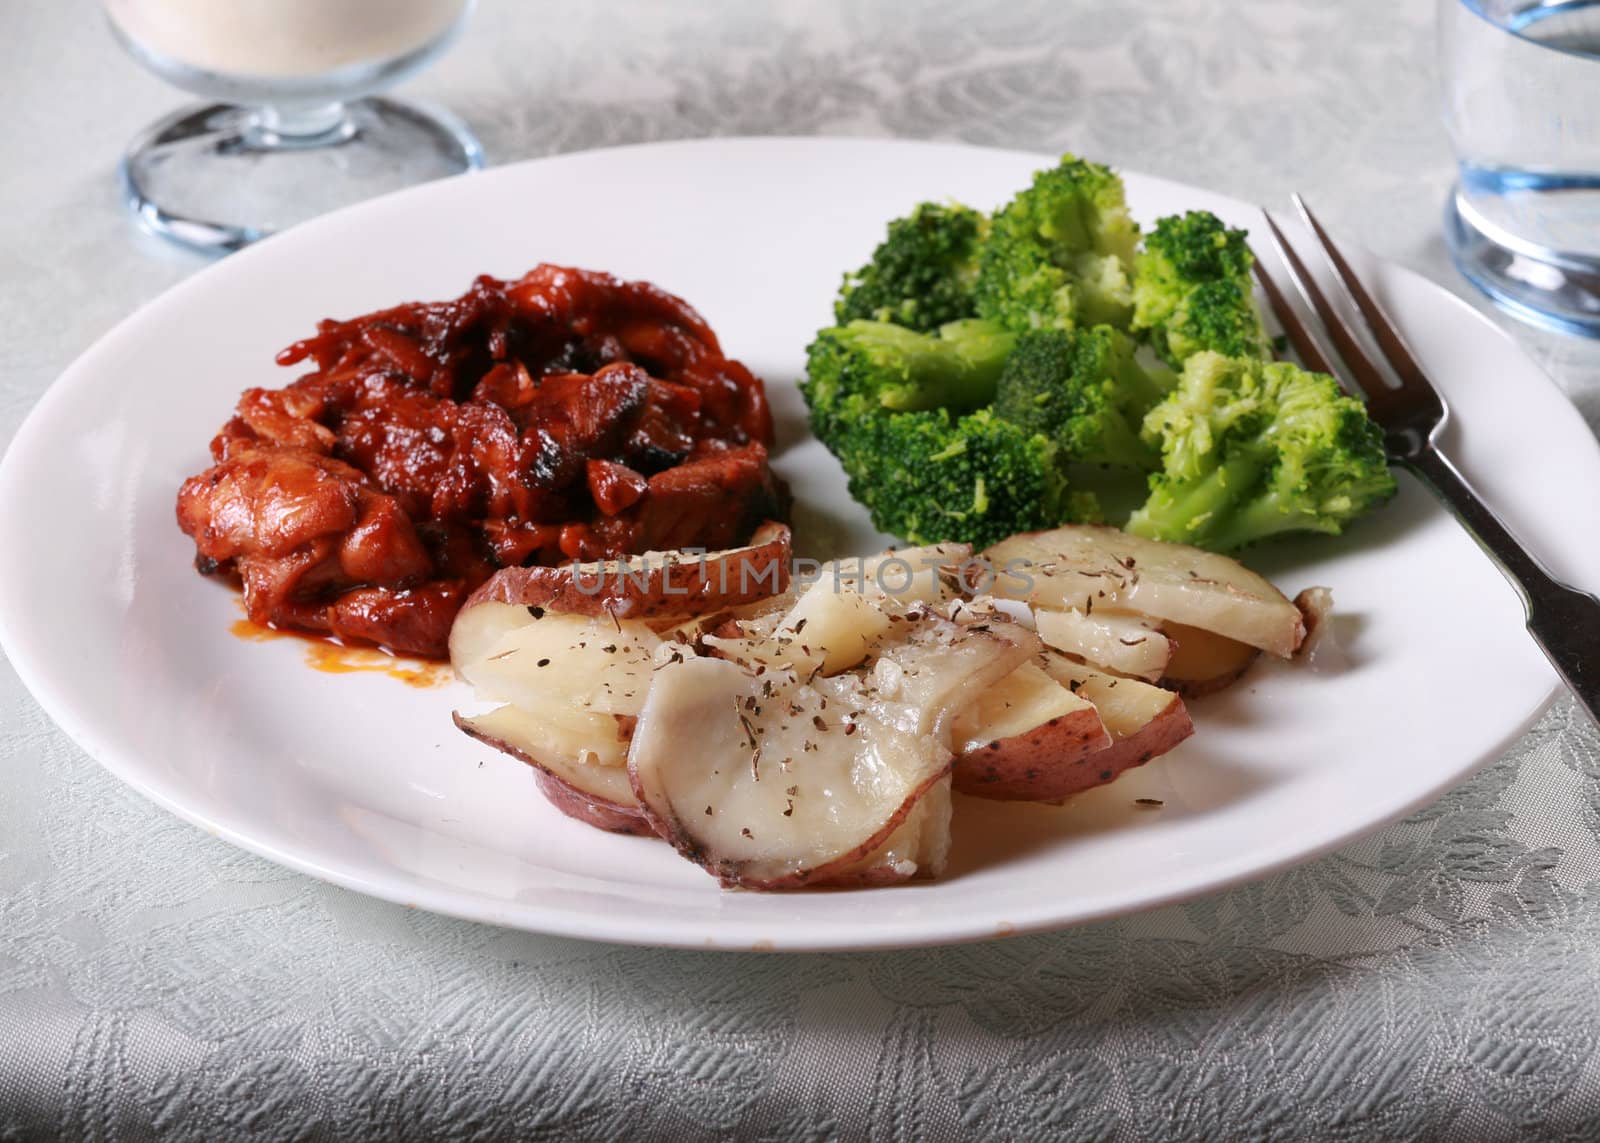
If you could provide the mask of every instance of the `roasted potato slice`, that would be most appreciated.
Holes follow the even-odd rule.
[[[625,765],[606,765],[595,761],[581,762],[551,746],[549,725],[543,720],[511,706],[503,706],[485,714],[471,717],[454,714],[455,724],[467,734],[532,766],[544,796],[564,814],[606,831],[648,836],[655,835],[633,792]]]
[[[1102,608],[1086,613],[1075,610],[1061,611],[1039,608],[1034,613],[1036,629],[1046,645],[1116,673],[1130,675],[1153,681],[1161,677],[1172,654],[1172,646],[1166,634],[1151,621],[1134,615],[1108,613]]]
[[[536,767],[540,788],[563,812],[604,829],[633,833],[651,833],[632,791],[625,764],[629,733],[643,702],[663,639],[645,619],[670,627],[717,612],[732,614],[755,610],[787,584],[790,533],[785,525],[764,525],[747,547],[709,554],[657,553],[621,562],[502,570],[475,593],[457,617],[450,639],[452,664],[483,700],[507,704],[485,714],[455,717],[461,730]]]
[[[1057,802],[1076,789],[1076,761],[1109,745],[1112,741],[1094,706],[1033,663],[1027,663],[985,691],[959,717],[954,726],[957,755],[953,773],[957,792],[993,799]]]
[[[1163,627],[1174,650],[1159,681],[1161,686],[1190,698],[1202,697],[1225,689],[1243,676],[1260,655],[1259,649],[1204,629],[1168,622]]]
[[[1282,657],[1291,656],[1306,633],[1300,610],[1267,580],[1232,559],[1189,546],[1144,539],[1107,526],[1075,525],[1008,538],[983,553],[994,573],[991,594],[1028,601],[1038,608],[1084,612],[1106,608],[1205,629]]]
[[[1042,664],[1047,673],[1093,703],[1111,738],[1111,744],[1076,761],[1070,794],[1112,781],[1123,772],[1166,753],[1193,734],[1194,728],[1181,695],[1134,679],[1110,675],[1053,652],[1046,652]]]
[[[943,853],[941,836],[921,837],[922,829],[948,830],[925,810],[915,839],[881,861],[873,859],[912,817],[922,799],[947,779],[951,766],[951,722],[973,693],[1003,678],[1038,650],[1031,633],[995,625],[961,625],[929,614],[899,641],[880,648],[871,669],[807,679],[793,671],[757,670],[724,659],[689,659],[659,668],[632,738],[628,760],[635,793],[657,832],[726,885],[779,890],[842,883],[861,884],[867,868],[873,883],[935,873],[910,854]]]
[[[751,603],[782,592],[787,587],[790,565],[790,530],[785,524],[764,523],[745,547],[709,553],[688,551],[651,552],[625,559],[545,567],[503,568],[469,596],[463,614],[484,601],[512,604],[571,614],[642,619],[685,618]],[[452,660],[456,656],[452,631]]]

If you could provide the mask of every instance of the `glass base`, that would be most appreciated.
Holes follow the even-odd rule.
[[[1479,215],[1457,185],[1445,206],[1444,235],[1451,257],[1462,274],[1505,311],[1522,320],[1551,330],[1600,339],[1600,259],[1567,254],[1532,245],[1500,231],[1492,221]]]
[[[349,102],[287,108],[256,108],[219,104],[186,108],[155,124],[129,146],[120,168],[126,203],[147,230],[190,249],[209,254],[226,254],[303,220],[393,190],[483,167],[482,149],[468,129],[451,115],[383,97],[371,97]]]

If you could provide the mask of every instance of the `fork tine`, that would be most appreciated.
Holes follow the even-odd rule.
[[[1254,257],[1253,270],[1268,299],[1269,307],[1276,316],[1304,366],[1313,371],[1332,375],[1333,371],[1326,356],[1310,330],[1301,319],[1258,257]]]
[[[1323,323],[1348,369],[1364,391],[1370,405],[1390,390],[1382,374],[1361,348],[1352,332],[1323,294],[1312,275],[1269,213],[1263,212],[1275,246],[1298,289],[1311,305]]]
[[[1329,262],[1365,319],[1380,348],[1399,377],[1407,384],[1432,389],[1431,385],[1388,317],[1366,289],[1300,195],[1290,195],[1298,211],[1315,235]]]

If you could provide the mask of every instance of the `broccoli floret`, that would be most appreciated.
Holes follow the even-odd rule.
[[[912,542],[964,541],[987,545],[1014,533],[1098,516],[1094,497],[1067,492],[1060,467],[1061,451],[1053,440],[999,419],[985,407],[993,401],[996,383],[1017,338],[993,322],[971,319],[946,324],[935,333],[921,333],[888,323],[859,321],[821,331],[809,350],[808,375],[802,386],[817,437],[840,459],[849,478],[851,495],[870,510],[876,527]]]
[[[829,446],[837,432],[837,413],[843,398],[856,395],[886,410],[910,411],[946,408],[962,413],[991,403],[1000,374],[1015,338],[996,324],[972,318],[947,324],[934,333],[921,333],[886,322],[858,321],[820,331],[808,351],[808,378],[803,384],[817,434]]]
[[[1042,330],[1021,335],[1000,376],[993,408],[997,416],[1056,441],[1068,460],[1151,470],[1159,467],[1159,454],[1139,436],[1144,415],[1173,388],[1175,380],[1164,367],[1147,372],[1136,359],[1136,343],[1108,325],[1074,331]]]
[[[1190,291],[1163,327],[1167,360],[1180,363],[1199,352],[1208,350],[1231,356],[1271,360],[1271,343],[1249,290],[1232,281],[1205,282]]]
[[[1151,344],[1160,356],[1175,365],[1206,349],[1232,356],[1270,357],[1270,342],[1253,299],[1252,256],[1243,230],[1228,228],[1211,212],[1195,211],[1158,220],[1135,261],[1133,292],[1134,303],[1133,328],[1149,331]]]
[[[994,216],[988,238],[980,246],[975,294],[978,315],[996,320],[1018,333],[1037,328],[1072,329],[1080,325],[1109,324],[1126,329],[1133,312],[1131,275],[1139,231],[1127,210],[1121,179],[1107,167],[1066,155],[1058,166],[1036,173],[1033,183]]]
[[[845,276],[834,310],[838,325],[858,320],[885,321],[926,333],[954,320],[976,316],[972,292],[977,270],[977,250],[989,227],[987,216],[960,204],[923,203],[907,217],[890,222],[887,235],[866,265]]]
[[[1053,442],[996,417],[987,409],[959,417],[944,409],[891,413],[854,398],[846,402],[848,428],[836,441],[852,496],[869,510],[876,528],[915,544],[951,541],[987,546],[1018,532],[1043,529],[1070,520],[1095,520],[1099,514],[1092,497],[1068,491],[1059,464],[1059,451]]]
[[[1126,530],[1146,537],[1194,544],[1215,551],[1228,551],[1278,533],[1302,530],[1338,534],[1345,524],[1392,496],[1397,486],[1386,465],[1381,431],[1370,421],[1361,403],[1343,394],[1334,378],[1306,371],[1294,365],[1202,352],[1188,358],[1176,390],[1145,417],[1144,438],[1161,449],[1162,471],[1151,476],[1151,497],[1130,519]]]

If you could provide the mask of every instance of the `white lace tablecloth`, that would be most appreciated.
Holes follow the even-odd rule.
[[[1422,812],[1330,857],[1215,897],[1058,934],[939,950],[834,957],[697,954],[603,946],[503,931],[390,906],[286,872],[177,821],[112,780],[49,722],[6,666],[0,675],[0,1139],[492,1137],[819,1139],[1598,1138],[1600,1125],[1600,738],[1562,701],[1510,753]],[[409,90],[452,106],[478,130],[493,162],[639,140],[725,134],[839,133],[942,138],[1091,156],[1263,202],[1302,188],[1337,229],[1465,294],[1442,252],[1437,222],[1452,163],[1435,111],[1431,0],[1017,0],[783,4],[485,1],[461,46]],[[178,98],[117,52],[91,0],[8,0],[0,45],[0,440],[8,440],[49,382],[105,329],[199,264],[134,233],[117,204],[112,167],[123,141]],[[1595,347],[1515,331],[1596,423],[1600,418],[1600,356]]]

